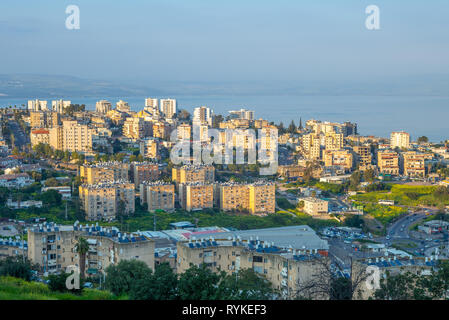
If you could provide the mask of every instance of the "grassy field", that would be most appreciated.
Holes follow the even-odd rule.
[[[389,223],[396,218],[408,212],[407,208],[400,207],[396,206],[388,206],[380,205],[372,203],[364,203],[354,202],[355,205],[359,206],[363,206],[364,213],[368,214],[384,225]]]
[[[91,289],[84,289],[82,294],[78,295],[67,293],[52,292],[46,284],[35,282],[28,282],[21,279],[10,277],[0,277],[0,300],[116,300],[117,298],[107,291],[102,291]]]
[[[392,185],[391,191],[380,191],[370,192],[363,194],[358,194],[350,198],[360,202],[369,202],[376,203],[380,200],[394,200],[395,204],[409,206],[437,206],[441,204],[449,204],[449,201],[442,201],[434,197],[434,193],[437,187],[433,186],[420,186],[398,185]]]

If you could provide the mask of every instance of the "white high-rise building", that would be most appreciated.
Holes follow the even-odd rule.
[[[37,100],[28,100],[28,110],[33,111],[44,111],[48,110],[47,105],[47,101],[43,100],[35,99]]]
[[[241,109],[239,110],[235,110],[229,111],[231,118],[243,119],[252,121],[253,119],[254,121],[254,114],[255,112],[251,110]]]
[[[146,98],[145,101],[145,107],[156,108],[158,108],[158,99],[156,98]]]
[[[392,132],[391,135],[391,139],[390,144],[391,148],[396,148],[396,147],[409,149],[408,148],[410,147],[410,134],[402,131],[403,132]]]
[[[212,126],[212,119],[213,111],[209,108],[205,106],[201,106],[194,109],[193,122],[194,125],[207,124],[207,125]]]
[[[69,107],[71,105],[71,101],[66,101],[61,99],[59,100],[53,100],[52,103],[52,110],[57,112],[59,113],[63,113],[65,108]]]
[[[161,99],[160,102],[160,108],[161,112],[166,116],[164,117],[171,119],[177,112],[177,103],[175,99]]]
[[[105,114],[111,110],[112,110],[112,106],[110,102],[106,100],[103,100],[96,102],[96,112],[100,113]]]

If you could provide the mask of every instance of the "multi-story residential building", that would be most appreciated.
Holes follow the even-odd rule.
[[[28,100],[28,110],[33,111],[44,111],[48,110],[47,105],[47,101],[37,99],[35,100]]]
[[[192,119],[194,125],[198,125],[205,124],[209,126],[212,126],[212,121],[213,111],[209,108],[205,106],[201,106],[194,109],[193,117],[193,121]]]
[[[256,215],[264,215],[268,213],[275,213],[275,184],[268,182],[261,181],[249,185],[249,213]]]
[[[347,171],[351,171],[351,170],[353,166],[353,157],[352,153],[347,150],[337,150],[333,151],[329,150],[325,150],[323,153],[324,162],[326,167],[334,166],[338,166],[343,168]]]
[[[122,100],[121,100],[116,103],[116,110],[120,112],[129,113],[130,111],[130,107],[128,103]]]
[[[147,202],[148,206],[148,209],[151,213],[155,210],[159,210],[170,211],[174,210],[175,196],[175,188],[174,184],[164,182],[160,181],[152,182],[147,181],[140,184],[140,199],[142,204]]]
[[[213,208],[213,185],[208,183],[200,182],[192,182],[190,183],[179,184],[179,198],[181,207],[187,211],[192,211],[210,208]]]
[[[274,184],[268,182],[261,181],[251,184],[224,183],[216,185],[215,197],[218,197],[216,203],[222,211],[241,210],[248,210],[249,213],[257,215],[262,215],[275,212],[275,188]]]
[[[31,111],[30,114],[30,124],[31,128],[48,128],[55,127],[61,124],[60,117],[59,113],[51,111]]]
[[[166,118],[171,119],[177,112],[177,101],[174,99],[161,99],[160,102],[160,110],[161,112]]]
[[[318,134],[314,134],[310,133],[312,134],[303,135],[301,140],[302,142],[302,147],[303,153],[306,158],[310,160],[320,160],[321,158],[321,142],[320,137]]]
[[[114,109],[107,112],[106,117],[110,119],[115,125],[119,125],[124,123],[125,118],[129,115],[125,112],[121,112],[115,109]]]
[[[323,269],[330,265],[327,257],[328,245],[326,241],[320,239],[310,227],[306,226],[288,227],[229,232],[214,234],[206,234],[204,239],[192,239],[188,242],[177,242],[177,262],[176,267],[177,273],[181,273],[188,269],[192,264],[196,266],[204,265],[214,272],[219,272],[223,271],[230,275],[235,274],[242,270],[251,269],[272,283],[273,289],[281,293],[284,298],[294,298],[301,296],[318,299],[327,299],[327,296],[313,294],[306,289],[316,276],[321,273],[325,273]]]
[[[81,237],[87,240],[89,245],[89,249],[86,255],[85,268],[87,276],[103,273],[108,266],[116,264],[123,260],[140,260],[147,264],[150,268],[154,269],[154,261],[155,241],[134,233],[122,233],[116,228],[104,228],[97,225],[87,225],[83,226],[76,222],[73,226],[64,226],[51,223],[37,225],[28,228],[28,257],[31,262],[40,266],[40,271],[49,274],[61,272],[69,272],[72,266],[79,267],[79,255],[75,249],[78,241]]]
[[[308,197],[310,198],[305,198],[301,200],[304,202],[304,212],[310,215],[323,215],[328,213],[328,201],[316,198]]]
[[[121,180],[129,181],[129,164],[121,162],[116,161],[114,162],[100,162],[95,164],[89,165],[88,164],[80,166],[80,175],[83,179],[84,183],[89,184],[96,184],[100,182],[116,181]]]
[[[30,138],[32,147],[41,143],[44,144],[50,144],[50,131],[47,129],[35,129],[30,132]]]
[[[402,171],[404,176],[415,177],[419,177],[423,178],[426,176],[426,172],[425,165],[426,155],[421,153],[413,152],[406,152],[402,154]]]
[[[362,145],[357,145],[353,147],[353,150],[356,156],[356,161],[359,165],[359,169],[362,171],[366,170],[367,168],[371,166],[372,160],[371,148],[370,146]]]
[[[154,122],[152,128],[152,134],[154,138],[159,138],[163,140],[168,140],[170,136],[171,130],[172,129],[169,125],[168,123],[160,121],[156,121],[158,122]]]
[[[385,174],[395,175],[399,175],[399,156],[396,152],[389,150],[379,150],[377,154],[377,164],[380,173]]]
[[[177,185],[187,183],[198,182],[213,183],[215,180],[215,170],[214,166],[210,165],[186,165],[176,168],[177,167],[172,168],[172,181],[177,183]]]
[[[392,132],[391,135],[390,143],[390,147],[394,149],[394,148],[398,147],[399,148],[403,148],[408,149],[410,146],[410,134],[402,131],[403,132]]]
[[[145,101],[145,107],[149,108],[154,109],[159,107],[158,103],[158,99],[156,98],[146,98]]]
[[[252,121],[254,120],[254,116],[255,112],[252,110],[241,109],[239,110],[233,110],[229,111],[230,117],[232,119],[243,119],[247,120]]]
[[[95,135],[95,130],[91,128],[87,125],[81,124],[76,121],[63,121],[63,127],[57,127],[50,129],[50,145],[54,148],[58,150],[68,151],[73,152],[88,152],[92,151],[92,137],[94,133]]]
[[[146,137],[150,135],[151,133],[152,128],[151,123],[146,121],[142,118],[136,117],[128,117],[125,121],[123,125],[123,135],[129,138],[134,139],[141,139]]]
[[[325,144],[325,150],[336,151],[336,150],[340,150],[343,148],[344,140],[343,135],[342,133],[338,133],[328,132],[330,133],[326,133],[324,137],[325,141],[324,146]]]
[[[103,114],[107,114],[108,112],[112,110],[112,105],[109,101],[105,100],[101,100],[101,101],[96,102],[96,112]]]
[[[147,138],[143,140],[139,143],[140,149],[140,154],[145,158],[155,159],[158,158],[158,144],[159,146],[158,140],[157,140],[153,138]]]
[[[133,162],[131,165],[131,170],[133,173],[133,181],[137,189],[144,181],[155,181],[159,179],[160,177],[160,173],[159,166],[157,163],[145,162]]]
[[[64,113],[64,110],[71,105],[71,101],[67,101],[60,99],[61,100],[56,100],[52,101],[52,110],[58,113]]]
[[[0,187],[13,188],[23,188],[32,185],[35,181],[34,179],[30,177],[27,173],[19,173],[17,174],[6,174],[0,175]]]
[[[87,221],[92,221],[104,220],[109,221],[116,219],[118,214],[123,214],[127,215],[135,211],[135,188],[133,184],[123,180],[121,181],[102,182],[95,184],[84,184],[79,187],[79,195],[82,209],[85,211]],[[118,211],[122,209],[125,211],[123,213]],[[123,203],[123,207],[121,208],[121,203]]]
[[[342,123],[334,123],[326,121],[322,122],[322,121],[312,119],[306,122],[306,128],[316,134],[321,134],[334,133],[341,134],[345,137],[352,135],[357,135],[357,124],[349,122]]]
[[[289,179],[296,179],[304,177],[304,174],[306,170],[306,167],[298,165],[284,165],[278,167],[278,173],[280,177],[283,177]]]
[[[4,259],[8,257],[21,256],[27,256],[27,254],[28,246],[26,241],[21,241],[10,239],[4,239],[0,238],[0,260]]]
[[[176,127],[177,133],[177,139],[179,140],[183,140],[190,141],[192,134],[191,126],[189,124],[183,123]]]

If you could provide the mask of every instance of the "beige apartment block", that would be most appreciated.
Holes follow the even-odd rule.
[[[145,181],[155,181],[159,179],[160,178],[160,174],[159,165],[155,163],[147,162],[133,162],[134,163],[131,163],[135,187],[137,188]]]
[[[325,166],[338,166],[343,167],[346,171],[350,171],[353,167],[353,156],[351,152],[347,150],[334,150],[336,151],[324,150],[323,155]]]
[[[367,168],[371,165],[372,161],[371,147],[368,145],[359,145],[353,147],[353,150],[356,156],[356,161],[359,165],[360,170],[364,171]]]
[[[30,135],[31,145],[34,146],[40,144],[40,143],[45,144],[50,144],[50,131],[47,129],[35,129],[31,131]]]
[[[179,184],[179,198],[182,208],[188,211],[192,211],[210,208],[213,208],[214,199],[213,198],[213,185],[202,182],[193,182],[191,183]]]
[[[177,242],[177,260],[176,269],[178,274],[184,272],[192,265],[199,266],[204,265],[216,273],[223,271],[229,275],[237,274],[240,270],[251,269],[270,282],[273,289],[280,293],[283,298],[292,299],[296,298],[300,289],[302,296],[317,299],[327,299],[327,295],[312,295],[311,291],[305,289],[315,276],[329,263],[328,258],[312,250],[299,250],[279,248],[269,242],[228,239],[207,239],[192,240],[188,242]]]
[[[379,169],[379,172],[384,174],[399,175],[399,156],[396,152],[388,150],[383,150],[385,151],[378,151],[377,156],[377,165]]]
[[[186,165],[176,168],[172,168],[172,181],[177,184],[181,184],[197,182],[213,183],[215,180],[215,170],[214,166],[208,165]]]
[[[174,184],[168,183],[162,181],[158,181],[152,182],[147,181],[140,184],[140,196],[141,204],[146,203],[148,204],[148,211],[152,212],[155,210],[159,210],[170,211],[174,210],[175,194],[175,188]]]
[[[84,184],[79,187],[79,195],[82,209],[85,211],[87,221],[96,221],[100,220],[111,221],[116,219],[121,201],[124,205],[124,215],[132,214],[135,210],[135,190],[134,185],[126,181],[116,181],[112,182],[103,182],[95,184]]]
[[[50,111],[31,111],[30,114],[30,124],[31,128],[49,128],[57,126],[61,124],[60,114],[56,112]]]
[[[158,156],[158,142],[156,139],[152,138],[147,138],[143,140],[139,143],[140,149],[140,154],[145,158],[156,159]]]
[[[112,110],[112,105],[109,101],[105,100],[101,100],[101,101],[96,102],[96,112],[103,114],[107,114],[108,112]]]
[[[86,184],[95,184],[101,182],[125,180],[125,181],[129,180],[129,164],[121,162],[115,161],[110,162],[100,162],[95,164],[89,165],[88,164],[80,166],[80,176]]]
[[[410,146],[410,134],[405,132],[392,132],[391,134],[390,145],[392,149],[396,148],[396,147],[408,149]]]
[[[89,245],[89,249],[86,255],[86,263],[85,267],[86,275],[90,276],[105,272],[105,270],[108,266],[116,264],[123,260],[137,260],[142,261],[147,264],[150,268],[154,269],[154,252],[155,246],[154,241],[137,234],[129,234],[121,233],[115,228],[107,228],[91,225],[87,225],[83,226],[76,223],[72,226],[62,226],[51,223],[38,225],[28,228],[28,257],[34,264],[38,264],[41,272],[50,274],[70,271],[67,267],[72,266],[79,267],[79,256],[75,249],[79,238],[82,237],[86,239]]]
[[[306,199],[302,199],[304,203],[304,212],[310,215],[323,215],[328,214],[328,201],[316,198],[304,198]]]
[[[135,117],[128,117],[125,121],[123,125],[123,134],[124,136],[135,140],[140,139],[142,139],[150,135],[151,135],[152,126],[150,122],[145,121],[143,118]]]
[[[321,158],[321,139],[319,135],[317,134],[312,134],[312,133],[303,136],[301,142],[303,152],[305,157],[310,160],[320,160]]]
[[[275,213],[275,186],[273,183],[265,182],[257,182],[249,185],[249,213],[256,215],[264,215],[270,213]]]
[[[425,163],[426,158],[427,158],[425,154],[423,154],[415,152],[407,152],[402,154],[403,160],[403,174],[404,176],[415,177],[419,177],[423,178],[426,176]]]
[[[76,121],[63,121],[63,127],[55,127],[50,130],[50,143],[52,147],[58,150],[68,151],[73,152],[75,151],[80,152],[88,152],[92,151],[92,135],[95,133],[93,129],[86,125],[81,124]]]
[[[336,151],[343,149],[344,143],[344,138],[342,133],[338,133],[330,132],[325,134],[325,150]]]

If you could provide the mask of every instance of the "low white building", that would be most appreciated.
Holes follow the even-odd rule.
[[[24,173],[20,173],[18,174],[5,174],[0,176],[0,186],[10,188],[22,188],[30,185],[34,183],[35,181],[28,174]]]

